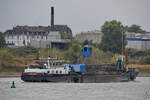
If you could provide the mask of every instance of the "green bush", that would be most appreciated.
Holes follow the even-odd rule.
[[[36,48],[31,47],[27,46],[28,47],[24,46],[26,47],[18,47],[12,48],[8,48],[8,51],[14,56],[19,57],[23,57],[30,54],[37,55],[38,53],[38,49]]]
[[[0,69],[5,68],[3,67],[8,67],[13,65],[13,56],[6,50],[0,50]]]
[[[64,51],[57,48],[45,49],[41,48],[39,52],[39,57],[42,57],[47,58],[48,56],[56,58],[54,57],[58,56],[59,59],[65,59],[64,56]]]
[[[146,55],[150,56],[150,50],[146,50],[145,52],[145,50],[141,50],[129,49],[128,52],[129,57],[133,58],[137,57],[141,57]]]
[[[70,47],[68,51],[65,52],[65,59],[71,61],[73,63],[77,63],[77,61],[79,58],[81,54],[81,45],[76,43],[73,43]]]
[[[140,60],[140,63],[143,64],[150,64],[150,56],[144,56],[146,57],[142,57]]]

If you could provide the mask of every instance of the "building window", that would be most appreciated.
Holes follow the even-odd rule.
[[[38,34],[37,36],[37,40],[39,38]]]
[[[32,39],[34,39],[34,35],[32,33]]]
[[[25,46],[25,42],[26,43],[24,39],[23,41],[23,45]]]
[[[29,39],[29,35],[27,35],[27,39]]]

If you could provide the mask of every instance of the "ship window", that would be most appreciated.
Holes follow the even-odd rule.
[[[50,67],[51,66],[51,62],[49,62]]]
[[[62,71],[60,71],[60,74],[62,74]]]
[[[57,69],[56,71],[56,75],[58,73]]]

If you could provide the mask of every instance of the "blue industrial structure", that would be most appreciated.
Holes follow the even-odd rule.
[[[70,69],[68,70],[71,71],[72,71],[72,69],[76,72],[84,72],[86,69],[86,65],[84,64],[64,64],[65,67]]]
[[[150,41],[150,39],[146,39],[138,38],[126,38],[126,40],[131,41]]]
[[[87,56],[91,56],[91,49],[92,51],[91,47],[87,46],[85,46],[82,48],[82,52],[84,57]]]
[[[15,43],[7,43],[7,46],[11,47],[15,46]]]
[[[150,38],[141,38],[137,37],[139,38],[126,38],[127,42],[127,44],[126,48],[136,49],[141,50],[146,50],[150,49]]]

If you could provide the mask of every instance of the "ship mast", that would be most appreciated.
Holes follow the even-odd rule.
[[[128,62],[128,49],[124,47],[124,31],[125,33],[124,28],[122,28],[122,56],[126,57],[125,58],[125,63],[127,66]]]
[[[122,57],[124,54],[124,29],[122,27]]]

